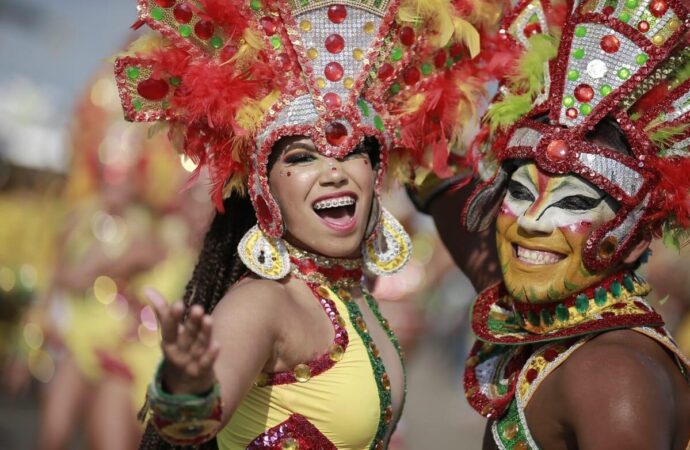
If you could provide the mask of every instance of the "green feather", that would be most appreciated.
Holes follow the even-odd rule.
[[[675,142],[674,138],[679,137],[686,131],[690,124],[680,124],[680,125],[661,127],[656,129],[650,133],[649,137],[659,148],[664,149],[669,147]]]

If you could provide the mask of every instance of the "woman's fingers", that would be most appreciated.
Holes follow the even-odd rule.
[[[153,309],[160,326],[163,342],[174,342],[177,337],[177,323],[176,316],[179,310],[184,309],[182,304],[178,301],[171,309],[163,296],[159,292],[152,288],[148,287],[144,289],[144,293]]]
[[[198,334],[201,329],[204,316],[203,308],[198,305],[193,305],[190,311],[189,315],[184,323],[183,331],[178,337],[178,347],[183,351],[187,351],[196,340]]]

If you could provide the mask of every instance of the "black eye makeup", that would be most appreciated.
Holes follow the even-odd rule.
[[[529,189],[522,184],[514,180],[510,180],[508,187],[508,192],[511,197],[517,200],[529,201],[533,202],[535,199],[534,195],[529,191]]]
[[[557,207],[563,209],[577,211],[583,211],[590,210],[598,206],[605,198],[605,196],[595,198],[583,195],[571,195],[563,198],[550,206]]]
[[[291,150],[286,153],[283,160],[286,164],[298,164],[310,162],[314,161],[316,159],[316,155],[312,152],[307,150],[299,150]]]

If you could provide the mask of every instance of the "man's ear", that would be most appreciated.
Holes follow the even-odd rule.
[[[634,264],[642,255],[649,247],[651,243],[651,237],[646,237],[631,248],[623,259],[622,262],[626,264]]]

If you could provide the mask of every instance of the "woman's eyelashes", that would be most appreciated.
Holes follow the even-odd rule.
[[[313,152],[305,151],[294,151],[286,154],[283,161],[287,164],[298,164],[310,162],[314,161],[316,159],[316,155],[313,154]]]

